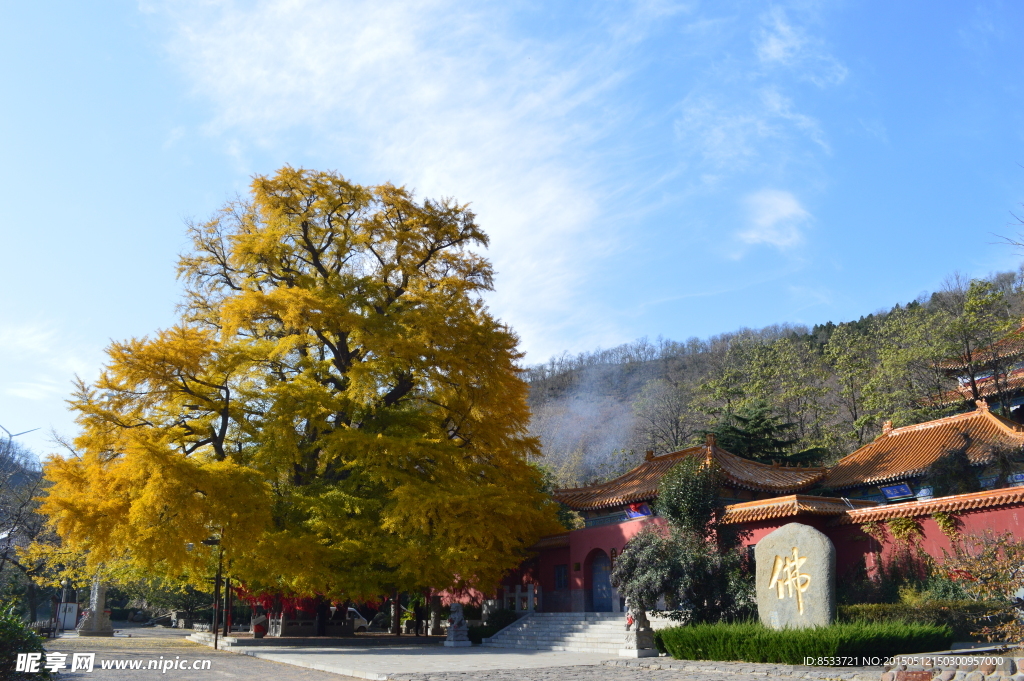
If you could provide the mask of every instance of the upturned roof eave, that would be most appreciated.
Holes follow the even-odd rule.
[[[655,475],[660,480],[657,469],[675,460],[680,460],[689,456],[710,456],[715,459],[726,479],[726,484],[730,487],[759,492],[778,494],[794,494],[809,489],[827,477],[828,469],[821,467],[789,467],[765,464],[741,458],[711,444],[711,450],[707,445],[688,448],[649,459],[635,469],[612,480],[592,487],[559,489],[554,491],[553,495],[557,501],[576,511],[596,511],[632,503],[650,502],[657,498]],[[801,476],[802,479],[785,484],[754,482],[735,475],[729,469],[738,465],[751,468],[764,474]],[[639,489],[632,493],[591,500],[573,501],[573,497],[584,495],[601,496],[602,492],[610,491],[618,487],[632,484],[639,486],[646,484],[652,485],[656,488]]]

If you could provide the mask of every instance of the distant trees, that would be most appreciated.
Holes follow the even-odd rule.
[[[763,401],[757,401],[744,407],[736,413],[725,415],[714,428],[718,445],[729,452],[745,458],[764,463],[778,461],[785,464],[817,464],[829,454],[824,447],[814,447],[800,451],[794,451],[794,447],[800,442],[800,438],[790,436],[796,424],[781,422],[772,412],[771,406]]]
[[[686,446],[701,432],[705,419],[689,406],[692,400],[691,385],[675,383],[663,378],[658,378],[650,381],[644,386],[632,404],[635,419],[634,430],[634,443],[645,451],[651,451],[660,454],[676,451]]]
[[[1024,315],[1024,291],[1021,271],[972,280],[953,275],[936,293],[851,322],[805,327],[785,325],[743,330],[706,339],[641,341],[609,350],[557,358],[528,372],[533,433],[541,438],[548,463],[554,467],[574,451],[574,483],[600,477],[606,458],[614,449],[663,453],[700,443],[706,431],[717,431],[722,446],[743,449],[747,455],[783,459],[808,451],[817,454],[790,460],[822,459],[826,464],[873,439],[888,419],[898,426],[925,421],[972,407],[983,386],[991,401],[1007,391],[1005,375],[1024,353],[1024,334],[1014,334]],[[572,425],[576,432],[604,433],[576,450],[557,445],[565,434],[544,416],[586,399],[601,400],[603,414],[617,413],[617,417],[588,419],[582,412]],[[752,449],[740,442],[754,408],[762,425],[786,426]],[[956,391],[958,375],[964,382],[962,393]],[[615,404],[628,405],[628,411],[616,410]],[[602,450],[600,442],[615,442]]]
[[[943,338],[949,353],[943,368],[956,372],[970,389],[972,399],[977,400],[983,396],[978,381],[985,376],[997,383],[1004,378],[1011,365],[1020,357],[1020,338],[1006,338],[1021,323],[1019,318],[1009,317],[1006,313],[1006,292],[990,281],[978,280],[965,281],[962,277],[954,276],[947,280],[942,290],[934,297],[944,328]],[[996,392],[1000,392],[1006,387],[997,385]],[[1008,414],[1004,404],[1004,416]]]
[[[24,552],[31,543],[39,539],[46,533],[45,518],[38,511],[37,497],[43,490],[43,479],[40,465],[30,451],[9,438],[0,439],[0,598],[12,595],[3,593],[5,589],[17,589],[23,597],[30,619],[35,621],[38,602],[36,579],[39,575],[41,566]]]

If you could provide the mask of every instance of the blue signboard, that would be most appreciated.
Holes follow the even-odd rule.
[[[625,511],[627,518],[631,519],[647,517],[652,515],[650,508],[646,503],[635,503],[629,505]]]
[[[1024,473],[1016,473],[1010,474],[1007,478],[1007,482],[1016,485],[1024,484]]]
[[[914,494],[907,483],[902,483],[897,485],[885,486],[881,486],[880,488],[887,500],[896,500],[913,498]]]
[[[979,483],[981,487],[985,488],[994,487],[998,479],[998,475],[994,476],[979,477]]]

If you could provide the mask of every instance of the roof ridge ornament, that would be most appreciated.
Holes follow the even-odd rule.
[[[893,429],[893,425],[892,420],[886,420],[883,424],[882,431],[882,435],[887,436],[891,433]]]
[[[706,446],[710,453],[712,449],[717,448],[717,442],[715,433],[709,431],[706,435]]]
[[[988,401],[982,398],[975,401],[976,406],[978,411],[983,412],[988,412],[990,408],[989,409]]]

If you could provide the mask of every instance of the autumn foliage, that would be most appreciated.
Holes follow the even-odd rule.
[[[207,577],[220,549],[230,574],[254,591],[364,598],[398,589],[492,586],[539,535],[559,530],[530,457],[539,455],[537,441],[527,436],[526,386],[520,377],[516,336],[490,314],[479,297],[493,285],[491,264],[470,249],[488,244],[467,207],[448,200],[415,200],[408,190],[390,185],[363,187],[336,174],[283,168],[272,177],[256,177],[249,198],[229,203],[209,222],[189,225],[192,249],[180,258],[179,273],[187,288],[179,323],[150,337],[112,343],[106,367],[95,385],[80,385],[72,401],[81,429],[74,457],[50,459],[46,472],[53,485],[42,507],[66,543],[87,554],[90,565],[128,563],[136,569],[198,580]],[[211,536],[221,538],[220,548],[199,543]]]

